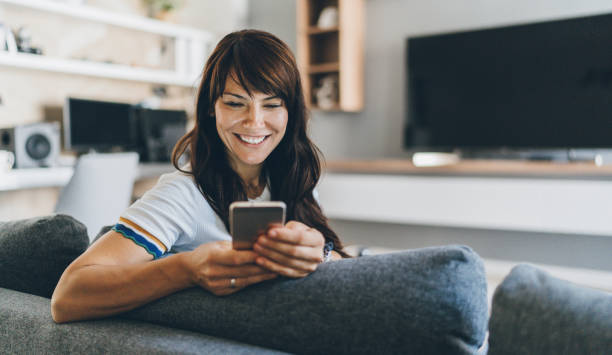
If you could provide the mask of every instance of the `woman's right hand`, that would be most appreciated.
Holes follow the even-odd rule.
[[[250,285],[275,278],[279,275],[274,273],[255,264],[255,259],[259,256],[251,250],[234,250],[230,241],[219,241],[204,244],[189,252],[185,255],[194,283],[218,296],[232,294]]]

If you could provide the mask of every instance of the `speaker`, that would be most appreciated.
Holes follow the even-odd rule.
[[[0,150],[8,150],[13,152],[15,156],[15,168],[51,167],[55,165],[60,152],[60,128],[57,122],[51,123],[37,123],[0,129]]]

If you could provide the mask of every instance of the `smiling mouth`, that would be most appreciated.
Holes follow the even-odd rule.
[[[261,144],[263,141],[267,139],[270,135],[258,136],[253,136],[243,135],[235,133],[234,135],[240,140],[248,144],[255,145]]]

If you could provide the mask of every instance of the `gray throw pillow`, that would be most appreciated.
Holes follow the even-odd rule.
[[[89,241],[85,225],[68,215],[52,215],[21,220],[5,222],[0,222],[0,287],[6,288],[50,298],[61,275],[68,265],[87,248]]]
[[[470,248],[459,246],[446,246],[420,249],[396,253],[348,259],[323,264],[310,276],[300,279],[280,279],[252,286],[230,296],[218,297],[200,288],[188,289],[161,299],[123,315],[130,318],[188,330],[296,353],[365,354],[474,354],[484,341],[487,323],[487,288],[482,260]]]
[[[612,350],[612,294],[579,286],[551,276],[545,272],[529,265],[520,265],[515,267],[498,287],[494,294],[489,330],[489,355],[501,354],[609,354]]]

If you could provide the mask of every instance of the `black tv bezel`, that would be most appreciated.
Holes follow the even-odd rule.
[[[609,145],[575,146],[571,145],[563,146],[507,146],[502,144],[493,146],[485,145],[428,145],[411,143],[414,137],[413,129],[418,129],[418,125],[414,124],[415,111],[414,98],[415,92],[414,87],[415,83],[412,79],[409,60],[410,54],[409,40],[450,35],[465,34],[476,32],[521,27],[540,24],[589,19],[601,17],[612,17],[612,13],[599,14],[538,21],[515,24],[472,29],[412,36],[405,38],[404,45],[405,87],[406,107],[405,111],[402,145],[404,152],[430,151],[435,152],[452,152],[459,153],[463,156],[474,157],[496,157],[525,158],[535,157],[545,159],[552,157],[579,155],[590,155],[591,152],[612,151],[612,139]]]

